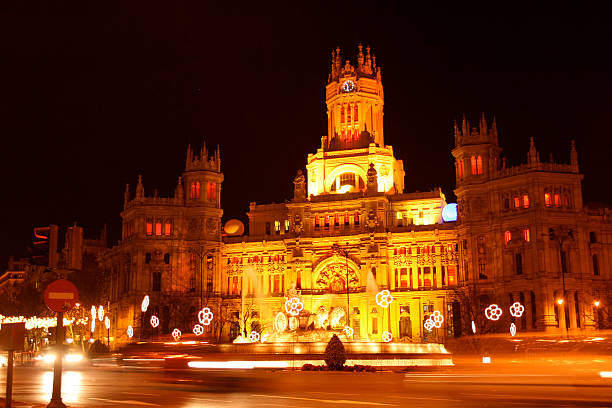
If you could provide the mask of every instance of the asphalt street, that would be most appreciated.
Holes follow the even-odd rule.
[[[63,401],[70,407],[281,407],[406,407],[574,407],[612,407],[612,379],[601,378],[598,372],[585,367],[568,369],[553,365],[545,369],[540,366],[528,371],[522,367],[484,366],[474,365],[439,371],[401,373],[397,372],[349,373],[254,370],[174,370],[110,367],[91,367],[63,373]],[[23,403],[15,406],[43,407],[51,398],[52,372],[41,368],[16,367],[13,394],[14,400]],[[0,379],[4,390],[5,372],[3,368]]]

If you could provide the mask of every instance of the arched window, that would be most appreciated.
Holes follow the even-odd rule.
[[[342,105],[341,110],[341,117],[340,122],[343,123],[345,122],[345,114],[344,105]]]
[[[477,171],[477,169],[476,156],[471,156],[471,174],[474,175],[478,174]]]
[[[157,220],[155,226],[155,235],[157,236],[161,236],[162,234],[162,222],[161,220]]]
[[[515,209],[519,209],[520,207],[520,200],[519,196],[515,196],[514,199],[514,207]]]
[[[457,172],[458,178],[463,178],[464,176],[464,164],[463,159],[459,159],[457,163]]]
[[[509,231],[505,231],[504,236],[504,243],[507,245],[511,240],[511,232]]]
[[[164,235],[166,236],[170,236],[171,234],[172,224],[171,220],[166,220],[164,226]]]
[[[561,205],[561,203],[560,194],[556,193],[555,195],[554,193],[554,202],[556,207],[560,207]]]
[[[207,194],[208,200],[213,201],[216,199],[216,182],[208,182],[207,185]]]
[[[503,205],[504,203],[504,209],[509,209],[510,205],[509,204],[509,200],[508,198],[504,198]]]
[[[351,105],[350,102],[347,106],[347,122],[351,122]]]
[[[550,193],[545,193],[545,205],[546,207],[550,207],[552,204],[552,197]]]
[[[483,167],[482,158],[481,156],[477,156],[477,174],[479,174],[479,175],[483,174]]]
[[[522,197],[523,205],[524,208],[529,208],[529,198],[528,194],[524,193]]]

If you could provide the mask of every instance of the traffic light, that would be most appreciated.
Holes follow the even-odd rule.
[[[34,253],[32,256],[34,264],[43,265],[47,266],[51,268],[57,267],[58,259],[58,254],[57,250],[58,244],[58,226],[53,225],[42,227],[35,227],[33,231],[33,239]]]
[[[556,236],[555,235],[555,230],[553,228],[549,228],[549,239],[551,240],[555,240]]]

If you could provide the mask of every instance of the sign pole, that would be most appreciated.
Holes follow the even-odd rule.
[[[14,364],[13,360],[14,352],[13,350],[9,350],[7,360],[7,374],[6,391],[5,400],[6,398],[5,407],[8,408],[12,408],[12,394],[13,372],[13,364]]]
[[[47,406],[47,408],[66,408],[66,405],[62,402],[61,393],[62,370],[63,350],[64,331],[63,320],[63,312],[57,312],[57,323],[55,339],[57,348],[55,361],[54,362],[54,373],[52,397],[50,402]]]

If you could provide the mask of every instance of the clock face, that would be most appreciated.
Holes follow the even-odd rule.
[[[351,80],[346,80],[342,85],[342,90],[345,92],[350,92],[354,91],[355,87],[355,83]]]

